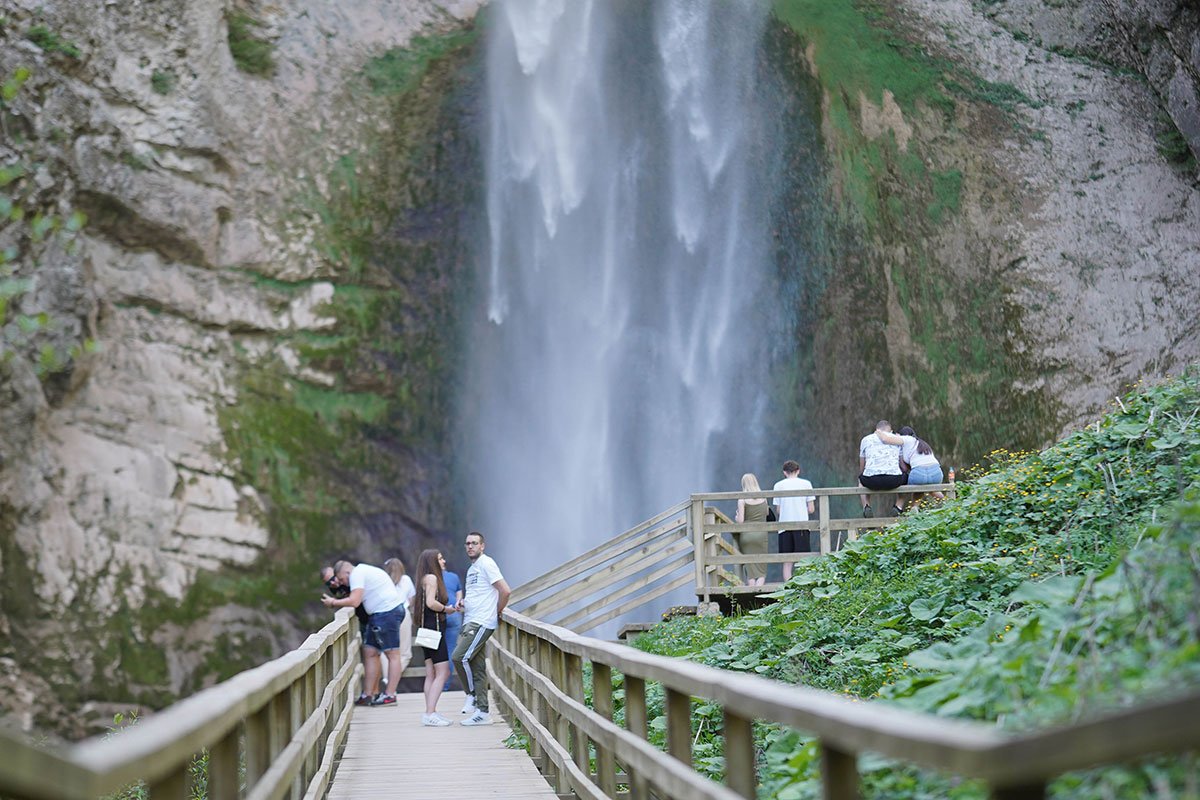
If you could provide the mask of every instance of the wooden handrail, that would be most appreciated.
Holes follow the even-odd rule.
[[[773,491],[775,490],[765,490],[754,492],[716,492],[691,494],[691,499],[707,502],[743,499],[809,496],[831,496],[882,495],[898,493],[906,494],[939,492],[948,493],[956,491],[958,483],[944,483],[942,484],[914,485],[903,485],[894,489],[882,490],[871,490],[860,487],[815,487],[811,489]]]
[[[169,797],[185,789],[188,766],[199,752],[208,750],[210,796],[237,796],[239,762],[245,760],[247,798],[276,798],[290,790],[297,778],[316,795],[323,792],[332,770],[332,755],[345,735],[355,687],[362,668],[359,658],[359,629],[353,611],[347,608],[295,650],[181,701],[112,737],[98,737],[57,750],[42,751],[19,739],[5,737],[5,757],[0,760],[0,796],[34,800],[88,800],[117,792],[136,781],[146,781],[153,797]]]
[[[989,724],[951,720],[876,703],[852,701],[830,692],[788,685],[749,674],[734,673],[591,639],[507,609],[489,652],[502,707],[525,726],[539,752],[549,754],[551,777],[583,797],[615,797],[598,787],[616,785],[613,775],[590,776],[571,765],[570,755],[590,740],[596,749],[598,764],[625,764],[630,780],[647,782],[663,797],[754,797],[753,757],[726,757],[727,790],[678,769],[688,748],[668,748],[676,757],[645,745],[645,682],[660,683],[667,695],[667,730],[690,731],[690,719],[683,718],[689,697],[720,705],[726,718],[726,753],[743,753],[750,720],[763,720],[802,730],[817,737],[832,769],[823,770],[827,798],[857,798],[856,760],[858,753],[869,752],[984,781],[1006,797],[1043,797],[1045,782],[1065,772],[1135,759],[1151,754],[1184,752],[1200,746],[1200,691],[1053,730],[1017,735],[1004,734]],[[591,709],[554,679],[554,667],[569,660],[592,663],[594,697],[610,697],[613,670],[625,678],[627,731],[612,724],[611,718]]]

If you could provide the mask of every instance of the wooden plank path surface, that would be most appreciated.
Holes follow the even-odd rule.
[[[437,704],[441,714],[454,723],[448,727],[426,727],[420,724],[425,702],[421,693],[399,693],[397,706],[380,708],[364,707],[354,708],[346,744],[327,796],[331,800],[356,800],[398,797],[419,799],[434,798],[510,798],[516,800],[557,797],[524,750],[507,748],[503,743],[512,731],[492,709],[493,726],[466,727],[457,723],[466,717],[459,713],[465,699],[463,692],[446,692]]]

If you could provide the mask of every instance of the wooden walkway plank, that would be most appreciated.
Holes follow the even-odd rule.
[[[406,797],[413,798],[457,797],[477,798],[500,797],[521,800],[556,798],[555,793],[523,750],[507,748],[503,743],[512,731],[499,716],[493,713],[494,725],[469,727],[458,724],[465,716],[459,713],[465,698],[462,692],[444,693],[438,704],[441,715],[453,721],[450,727],[427,727],[420,724],[425,702],[419,693],[399,694],[396,707],[355,707],[345,747],[327,796],[331,800],[360,800],[364,798]]]

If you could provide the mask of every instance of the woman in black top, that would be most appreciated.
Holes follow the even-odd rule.
[[[421,627],[434,629],[445,634],[445,612],[451,608],[440,565],[439,550],[427,549],[420,554],[417,567],[417,593],[413,600],[414,618],[421,621]],[[436,648],[423,648],[426,671],[424,683],[425,711],[422,717],[422,725],[439,727],[451,725],[450,721],[436,712],[436,707],[449,673],[449,656],[444,634]]]

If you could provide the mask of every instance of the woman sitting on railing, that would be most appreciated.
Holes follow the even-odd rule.
[[[735,521],[739,523],[748,522],[766,522],[769,508],[768,501],[764,498],[738,499]],[[765,554],[769,551],[767,531],[747,531],[734,534],[736,545],[743,554]],[[759,563],[743,564],[743,572],[747,585],[752,586],[765,584],[766,565]],[[755,474],[747,473],[741,477],[742,492],[753,492],[762,491]]]
[[[876,435],[885,443],[891,445],[901,445],[901,464],[908,466],[907,485],[924,485],[944,483],[944,476],[942,468],[930,445],[915,435],[914,429],[908,426],[900,428],[900,433],[896,434],[886,431],[877,431]],[[918,502],[924,495],[915,493],[910,500],[911,504]],[[933,492],[936,498],[941,499],[945,496],[940,492]]]

